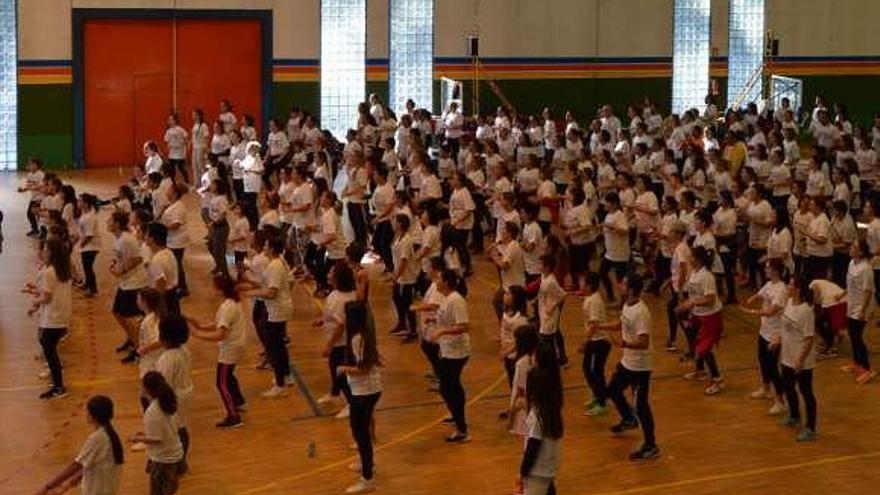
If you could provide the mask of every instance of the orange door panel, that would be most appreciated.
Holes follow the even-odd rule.
[[[166,114],[170,107],[172,86],[170,75],[173,57],[171,21],[163,20],[92,19],[86,21],[84,27],[84,110],[85,160],[88,167],[101,167],[127,165],[142,160],[140,146],[147,136],[155,140],[157,132],[148,133],[141,131],[144,126],[161,127],[164,116],[157,122],[149,123],[142,119],[154,119],[156,113]]]
[[[262,126],[262,48],[261,25],[257,19],[179,19],[177,25],[177,105],[185,127],[189,130],[192,126],[191,114],[193,109],[202,108],[209,123],[219,115],[219,102],[224,99],[232,102],[234,113],[240,118],[245,114],[254,115],[258,131]]]

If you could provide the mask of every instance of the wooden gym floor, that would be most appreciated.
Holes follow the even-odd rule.
[[[871,487],[880,485],[880,429],[875,427],[880,409],[879,384],[858,387],[838,369],[845,359],[819,363],[816,386],[819,403],[819,441],[808,445],[795,444],[793,433],[765,414],[769,404],[747,399],[758,381],[755,359],[756,323],[733,307],[725,310],[726,336],[718,354],[728,389],[717,397],[704,396],[700,385],[683,381],[677,357],[658,349],[651,394],[662,458],[647,465],[633,465],[625,456],[642,441],[639,432],[612,439],[607,430],[618,418],[611,408],[605,418],[586,418],[581,415],[586,390],[575,350],[581,339],[579,299],[566,302],[563,325],[574,364],[564,372],[566,390],[564,458],[557,484],[562,494],[781,494],[870,493]],[[38,378],[36,323],[25,315],[26,298],[18,291],[35,271],[35,241],[25,237],[25,197],[14,192],[21,177],[0,174],[0,207],[7,217],[3,227],[6,238],[0,258],[0,454],[0,485],[4,494],[32,493],[74,456],[88,432],[83,404],[89,395],[111,395],[117,406],[116,427],[124,438],[141,428],[136,366],[120,364],[113,350],[123,336],[109,313],[114,284],[107,273],[110,234],[103,234],[105,249],[97,259],[100,296],[90,301],[75,295],[71,338],[60,347],[70,396],[49,403],[36,399],[46,384]],[[489,302],[496,285],[494,270],[481,258],[469,297],[474,350],[464,376],[473,441],[465,445],[447,445],[443,440],[447,428],[437,423],[447,414],[438,395],[429,392],[423,376],[426,366],[416,345],[402,345],[386,334],[394,320],[389,283],[375,281],[372,298],[384,358],[386,387],[377,411],[377,488],[381,494],[510,494],[520,458],[520,445],[496,416],[507,404],[508,390],[490,333],[496,330],[495,318]],[[281,400],[261,400],[259,394],[270,382],[270,372],[255,370],[256,341],[250,332],[248,358],[237,371],[250,406],[243,429],[217,432],[212,425],[222,417],[222,407],[214,387],[215,345],[191,340],[197,397],[190,423],[192,440],[191,473],[184,479],[180,493],[204,495],[339,494],[357,477],[345,467],[354,459],[347,421],[317,416],[300,390]],[[320,309],[305,286],[294,289],[295,318],[289,325],[292,360],[314,398],[328,389],[328,371],[320,353],[320,335],[309,325]],[[187,270],[193,296],[183,302],[186,314],[202,319],[212,318],[216,303],[208,287],[210,258],[197,241],[189,251]],[[115,170],[61,174],[78,188],[109,198],[123,179]],[[148,493],[143,453],[127,453],[120,494]],[[666,331],[663,301],[649,299],[655,318],[655,343],[663,342]],[[195,199],[191,198],[193,240],[203,237]],[[616,364],[617,350],[609,360],[609,371]],[[315,457],[309,457],[309,443],[315,442]],[[869,339],[878,352],[873,326]]]

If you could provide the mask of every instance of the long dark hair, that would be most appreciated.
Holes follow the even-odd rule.
[[[345,304],[345,309],[347,344],[350,349],[353,337],[360,335],[363,346],[361,358],[357,365],[358,369],[370,369],[375,366],[381,366],[381,359],[378,349],[374,326],[369,324],[369,316],[367,304],[363,301],[355,300]]]
[[[549,371],[541,368],[534,368],[528,372],[526,391],[528,407],[535,414],[543,437],[554,439],[558,439],[563,436],[562,395],[557,393],[554,389],[554,379]]]
[[[160,409],[167,415],[172,415],[178,411],[178,401],[175,392],[166,381],[162,374],[157,371],[148,371],[142,379],[142,386],[149,396],[158,401]]]
[[[89,399],[87,406],[88,413],[97,425],[104,429],[110,439],[113,456],[115,464],[119,465],[124,463],[124,450],[120,439],[111,422],[114,414],[114,406],[111,399],[102,395],[98,395]]]
[[[49,237],[44,242],[44,247],[49,253],[48,265],[54,269],[57,279],[61,282],[68,282],[71,278],[71,270],[69,250],[65,242],[56,237]]]

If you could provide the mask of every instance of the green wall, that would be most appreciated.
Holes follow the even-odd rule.
[[[20,168],[28,157],[40,157],[49,169],[58,169],[68,167],[73,163],[73,110],[72,85],[19,85],[19,164]]]

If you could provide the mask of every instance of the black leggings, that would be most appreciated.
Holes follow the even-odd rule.
[[[260,342],[267,357],[269,356],[266,335],[267,309],[263,300],[254,300],[252,314],[252,322]]]
[[[679,325],[678,317],[676,313],[676,309],[679,304],[678,294],[670,289],[670,297],[667,303],[668,334],[667,341],[667,345],[674,345],[676,342]]]
[[[182,294],[188,293],[188,289],[183,261],[185,252],[185,248],[172,248],[171,250],[177,262],[178,270],[178,283],[177,287],[178,291]]]
[[[725,272],[723,276],[725,291],[725,296],[728,301],[733,301],[736,297],[736,287],[735,283],[736,267],[736,255],[734,251],[735,247],[731,247],[730,251],[721,252],[719,253]]]
[[[764,385],[772,384],[776,395],[781,396],[785,393],[779,371],[779,361],[780,349],[778,345],[775,350],[770,350],[770,342],[760,335],[758,337],[758,356],[762,380]]]
[[[217,363],[216,384],[227,413],[227,419],[238,419],[240,416],[238,408],[246,403],[235,375],[235,364]]]
[[[420,348],[431,366],[431,370],[435,377],[439,377],[439,373],[438,369],[439,363],[439,344],[421,338],[420,344]]]
[[[336,370],[338,366],[346,365],[347,349],[345,346],[334,346],[331,350],[328,360],[328,364],[331,382],[331,395],[337,397],[342,393],[346,399],[351,399],[351,391],[345,374],[337,374]]]
[[[617,277],[618,281],[622,280],[626,274],[629,265],[625,262],[613,261],[606,258],[603,258],[600,265],[600,279],[605,289],[608,300],[611,301],[615,299],[614,290],[609,275],[612,269],[613,269]]]
[[[595,402],[604,408],[608,395],[605,374],[605,365],[611,349],[610,343],[606,340],[591,340],[586,343],[582,366],[582,370],[585,378],[592,392]]]
[[[40,206],[40,201],[30,201],[26,212],[26,216],[31,228],[30,232],[35,233],[39,231],[38,220],[38,214]]]
[[[450,358],[440,357],[438,364],[438,376],[441,395],[452,417],[459,432],[466,434],[468,430],[465,414],[466,396],[464,388],[461,382],[461,375],[468,358]]]
[[[371,480],[373,476],[373,449],[371,429],[373,414],[377,403],[381,395],[381,391],[370,395],[352,395],[350,398],[350,411],[349,422],[352,433],[357,446],[361,462],[361,475],[366,480]]]
[[[223,221],[212,223],[209,230],[209,240],[208,245],[209,251],[213,259],[215,266],[215,270],[229,278],[229,274],[226,257],[229,232],[229,224],[225,219]]]
[[[97,288],[96,275],[94,269],[94,265],[98,252],[99,251],[81,251],[81,257],[85,279],[85,287],[88,292],[97,293]]]
[[[168,163],[171,169],[175,172],[175,177],[178,173],[182,179],[183,183],[188,184],[190,183],[189,176],[185,159],[172,159],[168,158]]]
[[[852,348],[852,356],[854,364],[865,370],[870,370],[869,354],[863,338],[864,330],[866,325],[866,321],[858,320],[852,318],[848,318],[848,333]]]
[[[461,263],[467,273],[472,271],[472,262],[468,246],[468,240],[472,229],[459,229],[454,229],[456,246],[457,251],[461,260]]]
[[[761,287],[765,282],[765,276],[763,268],[759,260],[765,256],[766,256],[766,248],[762,249],[758,248],[749,247],[747,251],[747,258],[746,262],[748,267],[749,283],[754,287]]]
[[[366,217],[365,205],[362,203],[347,202],[347,210],[350,224],[357,240],[366,246],[368,237],[368,231]]]
[[[816,431],[817,415],[817,403],[813,391],[812,381],[813,381],[813,369],[803,369],[798,372],[788,366],[782,365],[782,379],[790,413],[790,418],[797,420],[801,419],[799,405],[798,390],[803,398],[807,416],[806,427],[813,431]]]
[[[608,395],[614,403],[623,421],[632,422],[636,420],[631,406],[623,394],[626,389],[632,387],[635,397],[635,411],[644,434],[644,442],[647,447],[656,445],[654,433],[654,422],[649,400],[651,371],[631,371],[619,363],[611,380],[608,390]]]
[[[49,367],[54,388],[55,387],[63,387],[62,365],[57,350],[58,345],[61,339],[67,332],[67,328],[39,328],[39,341],[45,358]]]
[[[241,200],[244,213],[249,222],[251,230],[256,230],[259,224],[259,219],[258,198],[259,192],[244,192]]]
[[[410,308],[413,302],[415,284],[400,284],[394,283],[392,296],[396,311],[398,324],[399,328],[406,328],[409,334],[415,334],[416,326],[416,315]]]
[[[372,240],[374,249],[380,256],[385,266],[385,271],[393,271],[393,259],[391,247],[393,243],[393,239],[394,235],[391,222],[389,221],[385,221],[375,224],[374,235]]]
[[[277,322],[267,321],[265,324],[265,342],[267,354],[271,362],[274,372],[276,386],[281,387],[285,386],[287,376],[290,374],[290,366],[288,350],[285,343],[286,331],[286,321]]]

